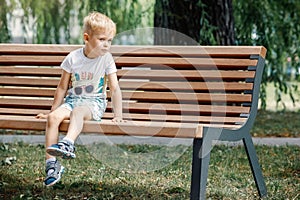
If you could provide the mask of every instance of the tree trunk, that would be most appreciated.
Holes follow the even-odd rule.
[[[207,7],[208,19],[211,25],[212,25],[216,28],[213,33],[218,45],[231,45],[235,44],[234,31],[234,20],[233,13],[232,0],[202,0],[202,4],[203,2]]]
[[[155,34],[154,44],[163,45],[182,45],[184,44],[191,45],[201,41],[202,44],[207,45],[212,43],[210,35],[212,35],[216,44],[223,45],[230,45],[235,44],[234,33],[234,24],[233,15],[232,0],[160,0],[156,0],[155,6],[154,17]]]
[[[155,39],[154,43],[158,45],[195,45],[199,40],[200,35],[199,34],[200,29],[199,25],[200,17],[200,10],[198,4],[197,4],[199,0],[157,0],[155,5],[154,16],[155,35]]]

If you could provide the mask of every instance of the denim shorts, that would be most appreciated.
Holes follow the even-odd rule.
[[[101,121],[101,119],[106,109],[107,104],[107,100],[103,98],[95,97],[86,97],[70,95],[65,98],[65,102],[60,106],[72,111],[75,107],[83,106],[87,106],[90,110],[91,111],[93,120],[97,121]]]

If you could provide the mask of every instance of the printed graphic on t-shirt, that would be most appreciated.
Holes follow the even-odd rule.
[[[72,81],[74,90],[73,90],[76,95],[80,95],[97,94],[102,94],[103,92],[104,83],[105,78],[103,77],[102,77],[98,80],[93,80],[94,76],[93,73],[89,72],[82,72],[80,73],[74,73],[74,75],[72,75]]]
[[[75,81],[86,80],[92,80],[94,75],[92,72],[89,72],[83,71],[79,73],[75,73],[74,75],[75,77]]]

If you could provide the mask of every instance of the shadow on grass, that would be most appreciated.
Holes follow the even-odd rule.
[[[148,188],[145,186],[139,186],[129,183],[121,182],[113,184],[112,183],[108,183],[88,181],[81,181],[69,183],[60,182],[51,187],[47,187],[42,184],[42,180],[36,180],[32,185],[32,181],[27,181],[17,175],[9,175],[5,174],[5,171],[1,171],[0,174],[1,178],[0,187],[0,199],[6,200],[15,199],[115,199],[113,200],[139,199],[188,199],[189,195],[189,191],[186,191],[181,188],[171,188],[165,191],[156,187],[153,189]]]

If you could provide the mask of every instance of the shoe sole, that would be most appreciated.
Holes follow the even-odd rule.
[[[72,159],[76,158],[76,155],[73,153],[59,149],[51,147],[48,147],[46,151],[49,155],[59,157],[61,157],[65,159]]]
[[[45,186],[49,187],[54,185],[58,182],[59,182],[61,178],[63,173],[64,173],[64,169],[65,169],[62,165],[61,168],[58,174],[58,178],[54,181],[51,183],[47,185],[44,183]]]

